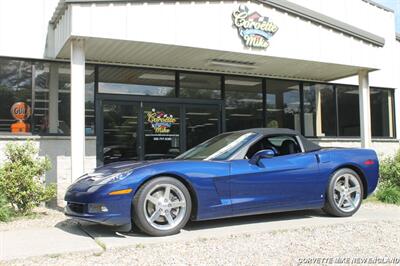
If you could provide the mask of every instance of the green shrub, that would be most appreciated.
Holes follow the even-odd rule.
[[[385,159],[380,162],[380,170],[381,182],[388,185],[393,186],[400,187],[400,150],[399,150],[394,157],[390,157]]]
[[[0,190],[3,192],[6,199],[17,213],[24,214],[28,213],[42,202],[48,201],[54,198],[56,191],[54,185],[45,186],[43,181],[39,179],[52,167],[48,158],[38,158],[38,149],[29,141],[22,144],[10,143],[6,145],[5,153],[6,159],[0,170]]]
[[[380,162],[380,185],[376,194],[377,199],[383,202],[389,203],[396,204],[400,205],[400,150],[392,157],[386,158]]]
[[[377,199],[383,202],[388,203],[400,205],[400,187],[398,187],[387,185],[382,185],[379,189],[376,194]]]
[[[0,193],[0,222],[5,222],[9,221],[12,215],[12,213],[11,209],[9,205],[10,205],[7,201],[3,193],[1,191]]]

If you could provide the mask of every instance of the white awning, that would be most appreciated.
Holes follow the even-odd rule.
[[[345,77],[356,75],[363,67],[336,64],[266,56],[254,55],[188,47],[150,43],[97,38],[79,37],[85,40],[85,54],[87,62],[97,62],[158,68],[166,68],[208,72],[226,73],[288,79],[295,79],[315,81],[329,81]],[[70,45],[69,41],[59,53],[58,58],[70,59]],[[366,69],[370,71],[375,69]]]

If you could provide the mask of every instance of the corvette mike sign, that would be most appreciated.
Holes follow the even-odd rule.
[[[237,10],[233,12],[232,17],[234,25],[237,29],[240,36],[247,47],[265,49],[269,47],[269,40],[279,29],[277,25],[271,21],[270,21],[269,17],[263,16],[256,12],[249,12],[248,6],[241,5]]]

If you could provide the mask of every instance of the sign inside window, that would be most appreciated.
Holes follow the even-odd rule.
[[[234,25],[238,30],[239,34],[243,40],[245,46],[255,48],[265,49],[269,47],[269,40],[279,29],[277,25],[269,20],[270,17],[262,16],[256,11],[250,13],[248,7],[244,5],[240,5],[237,11],[233,11],[232,17]]]
[[[176,119],[172,114],[168,114],[161,111],[156,111],[153,107],[152,111],[147,113],[147,120],[150,124],[155,133],[160,134],[169,134],[174,123],[176,123]]]
[[[26,133],[30,131],[30,125],[24,121],[28,119],[29,118],[31,114],[31,110],[30,106],[23,102],[17,102],[12,105],[12,106],[10,110],[11,114],[15,120],[17,120],[18,121],[12,124],[11,125],[11,132],[14,133]]]

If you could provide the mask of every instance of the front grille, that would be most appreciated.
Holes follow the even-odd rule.
[[[74,203],[68,202],[67,205],[69,209],[73,212],[81,214],[85,213],[84,212],[84,204]]]

